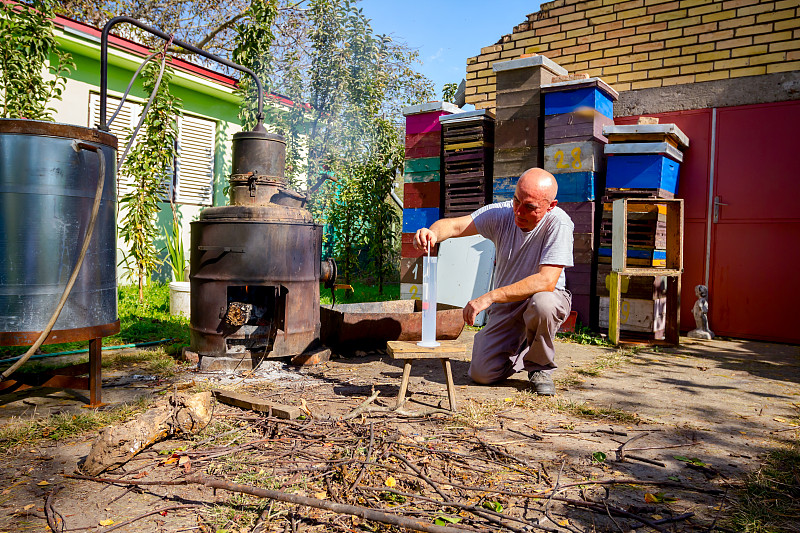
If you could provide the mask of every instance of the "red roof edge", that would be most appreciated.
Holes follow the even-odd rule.
[[[174,68],[215,82],[234,89],[238,83],[238,79],[176,57],[172,56],[171,61]],[[140,57],[145,57],[152,53],[150,49],[134,41],[110,33],[109,38],[109,44],[115,48],[124,50]],[[53,20],[56,25],[64,28],[68,28],[94,37],[99,40],[102,36],[102,31],[94,27],[57,14]],[[274,93],[267,93],[264,97],[287,106],[294,106],[294,101],[282,95]]]

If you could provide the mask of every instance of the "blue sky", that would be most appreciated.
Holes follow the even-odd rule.
[[[480,53],[481,48],[495,43],[501,36],[512,32],[513,27],[525,21],[527,15],[539,10],[540,1],[524,0],[426,0],[363,0],[359,5],[371,20],[373,29],[376,33],[389,34],[394,40],[402,41],[419,50],[423,64],[416,68],[434,81],[439,98],[444,84],[450,82],[457,83],[466,76],[466,59]]]

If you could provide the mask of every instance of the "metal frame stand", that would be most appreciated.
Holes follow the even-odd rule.
[[[72,389],[89,391],[89,403],[84,407],[89,408],[96,408],[102,406],[102,337],[89,339],[89,362],[67,366],[54,370],[31,375],[24,375],[20,377],[0,382],[0,395],[4,395],[35,387]],[[80,377],[87,373],[89,377]]]

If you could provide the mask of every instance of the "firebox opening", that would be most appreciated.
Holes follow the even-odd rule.
[[[227,333],[226,340],[229,347],[240,346],[250,350],[259,349],[271,350],[277,331],[285,328],[285,303],[287,290],[284,286],[260,285],[227,286],[227,308],[222,320],[222,328]]]

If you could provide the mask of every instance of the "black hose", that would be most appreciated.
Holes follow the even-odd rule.
[[[94,151],[99,156],[99,173],[98,182],[91,214],[83,244],[76,263],[56,308],[47,324],[35,342],[19,360],[0,374],[0,380],[5,380],[23,365],[42,345],[54,326],[76,281],[89,246],[99,211],[105,180],[105,159],[100,147],[86,143],[73,141],[72,147],[75,151],[84,150]]]

